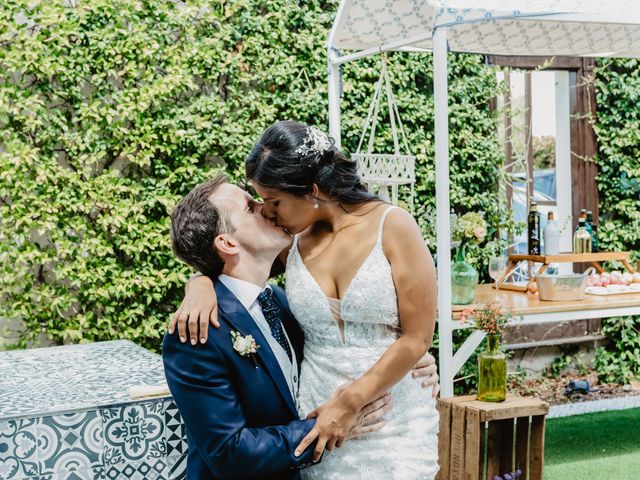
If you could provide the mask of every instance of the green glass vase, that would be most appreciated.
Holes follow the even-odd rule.
[[[506,355],[500,351],[500,335],[487,335],[487,349],[478,356],[478,388],[477,399],[481,401],[492,402],[503,402],[506,398],[506,380],[507,362]]]
[[[472,266],[464,261],[464,249],[461,245],[458,249],[455,262],[451,268],[452,302],[455,305],[465,305],[473,303],[475,298],[479,275],[477,270]]]

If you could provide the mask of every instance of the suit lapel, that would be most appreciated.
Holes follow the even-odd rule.
[[[287,383],[281,368],[266,339],[252,317],[244,307],[230,291],[220,282],[216,282],[215,287],[219,309],[224,313],[224,317],[242,336],[251,335],[260,347],[257,351],[257,355],[262,361],[266,370],[294,415],[297,416],[297,410]]]

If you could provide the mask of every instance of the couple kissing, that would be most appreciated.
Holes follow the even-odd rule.
[[[176,255],[200,273],[188,282],[185,298],[172,320],[163,345],[163,357],[168,384],[185,423],[189,448],[187,471],[188,479],[250,478],[255,479],[433,479],[438,469],[437,454],[438,415],[434,404],[438,389],[434,358],[429,353],[436,319],[436,281],[434,263],[413,217],[401,208],[391,206],[369,193],[358,175],[356,165],[334,146],[333,141],[318,129],[288,120],[269,126],[247,156],[245,172],[262,201],[219,176],[194,188],[174,209],[171,226],[172,244]],[[285,272],[287,291],[268,283],[271,274]]]

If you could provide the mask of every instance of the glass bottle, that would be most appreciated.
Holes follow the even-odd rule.
[[[555,255],[559,254],[559,247],[560,231],[557,223],[554,217],[554,213],[550,211],[548,214],[548,221],[545,227],[543,232],[544,246],[544,255]]]
[[[537,202],[532,201],[530,205],[530,210],[527,218],[528,220],[528,255],[541,255],[540,214],[537,210]]]
[[[582,209],[581,208],[580,213],[578,218],[585,218],[585,220],[587,215],[587,211],[586,209]],[[577,232],[578,227],[577,225],[576,230]]]
[[[598,251],[598,247],[597,226],[594,224],[593,219],[593,215],[592,211],[587,211],[587,215],[586,219],[587,219],[586,225],[590,226],[591,230],[592,240],[592,252],[596,252]]]
[[[487,335],[487,350],[479,354],[478,359],[478,388],[477,399],[481,401],[492,402],[500,402],[506,400],[506,380],[507,364],[506,355],[499,350],[500,342],[500,335],[496,334]]]
[[[592,250],[592,245],[591,236],[586,228],[586,218],[580,218],[577,230],[574,234],[573,243],[573,253],[590,253]]]
[[[593,231],[591,226],[588,220],[588,211],[584,209],[582,210],[581,211],[580,218],[585,220],[585,227],[586,231],[590,234],[591,238],[593,238]],[[576,232],[578,230],[579,226],[576,228]]]
[[[451,269],[452,303],[456,305],[466,305],[474,302],[479,276],[478,271],[472,266],[465,261],[464,246],[460,246],[457,251],[456,256],[456,260]]]

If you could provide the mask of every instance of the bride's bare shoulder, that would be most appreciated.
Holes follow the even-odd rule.
[[[389,207],[384,210],[389,210],[385,217],[384,232],[390,231],[393,234],[397,228],[406,231],[405,229],[409,229],[418,228],[415,218],[407,211],[401,207]],[[385,211],[381,214],[384,215]]]
[[[387,213],[384,223],[382,234],[382,241],[386,252],[395,248],[417,247],[415,246],[423,247],[425,246],[421,231],[414,217],[407,211],[402,208],[393,208]]]

